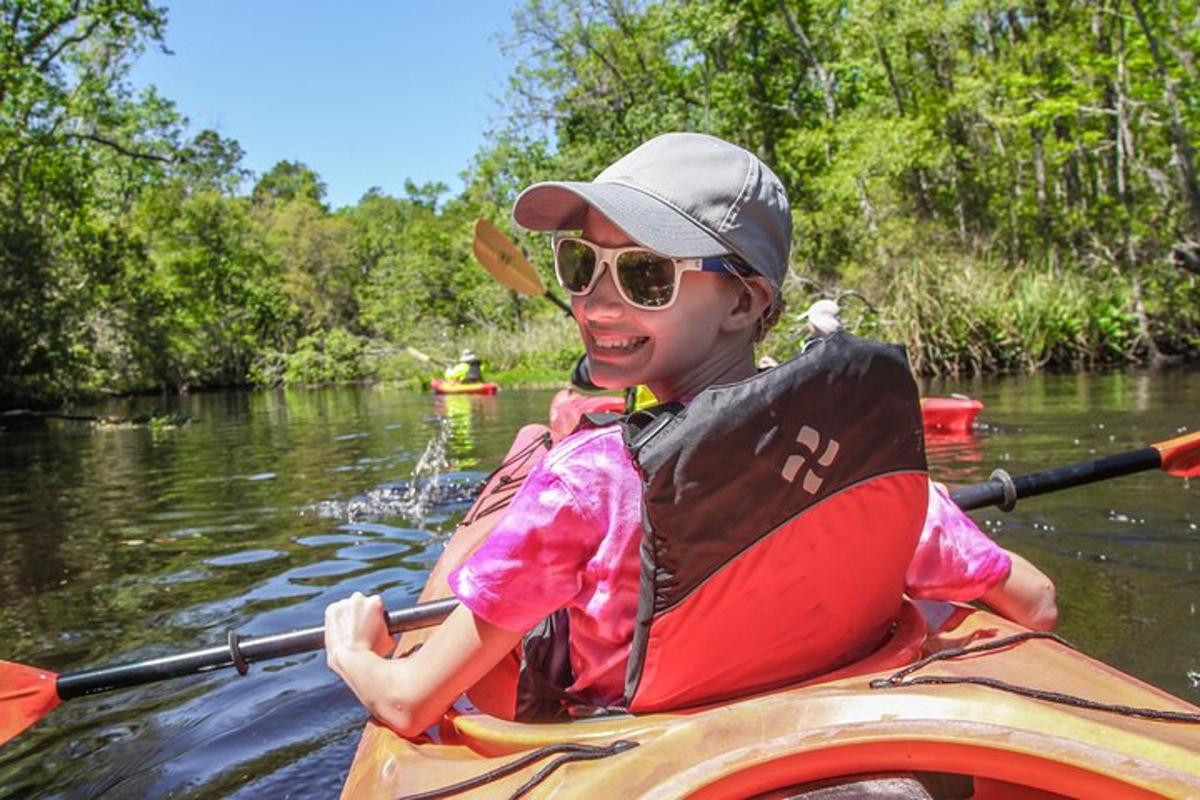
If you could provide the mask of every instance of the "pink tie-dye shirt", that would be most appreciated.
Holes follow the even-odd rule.
[[[622,698],[639,594],[642,483],[617,425],[577,432],[563,440],[534,468],[485,543],[448,578],[454,594],[479,617],[508,630],[525,631],[558,608],[567,608],[570,630],[570,659],[575,681],[569,690],[594,705],[612,705]],[[975,600],[1007,575],[1011,564],[1007,555],[980,531],[940,490],[930,491],[926,525],[907,574],[908,591],[913,596],[944,600]]]

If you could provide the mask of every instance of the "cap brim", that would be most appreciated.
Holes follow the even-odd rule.
[[[529,187],[518,197],[513,210],[513,220],[524,228],[540,231],[578,230],[582,229],[588,206],[593,207],[626,233],[633,241],[665,255],[681,258],[698,258],[718,256],[734,252],[731,247],[684,214],[663,201],[634,187],[616,183],[567,182],[543,182]]]

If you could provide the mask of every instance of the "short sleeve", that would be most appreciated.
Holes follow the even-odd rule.
[[[552,612],[568,604],[582,589],[584,572],[601,543],[604,531],[592,522],[567,486],[543,462],[532,471],[483,545],[460,567],[449,575],[450,590],[475,614],[492,624],[513,631],[526,631]]]
[[[907,590],[911,597],[947,601],[969,601],[977,599],[1007,578],[1011,567],[1011,560],[1006,552],[985,535],[965,513],[956,506],[942,487],[931,483],[925,524],[906,576]]]

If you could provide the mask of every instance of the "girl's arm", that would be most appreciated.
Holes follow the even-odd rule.
[[[953,503],[945,486],[931,481],[926,522],[907,574],[907,590],[912,597],[937,600],[966,602],[980,600],[1001,615],[1032,629],[1051,630],[1058,624],[1054,583],[1027,559],[1002,548],[985,535],[971,519]]]
[[[1052,580],[1025,558],[1011,551],[1005,551],[1011,560],[1011,568],[1006,579],[987,591],[979,600],[1005,617],[1034,630],[1052,630],[1057,626],[1058,616],[1055,588]]]
[[[485,675],[521,641],[523,633],[491,625],[462,605],[447,618],[423,647],[407,657],[395,659],[386,658],[394,646],[384,624],[382,600],[378,596],[366,597],[357,592],[349,598],[334,603],[326,609],[325,632],[327,663],[350,687],[370,713],[402,736],[413,737],[419,735],[436,722],[462,693]]]

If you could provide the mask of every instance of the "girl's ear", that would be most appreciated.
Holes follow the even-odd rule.
[[[758,277],[748,277],[739,280],[736,287],[737,299],[726,318],[722,327],[730,331],[737,331],[757,326],[771,304],[774,294],[774,290],[766,279]]]

